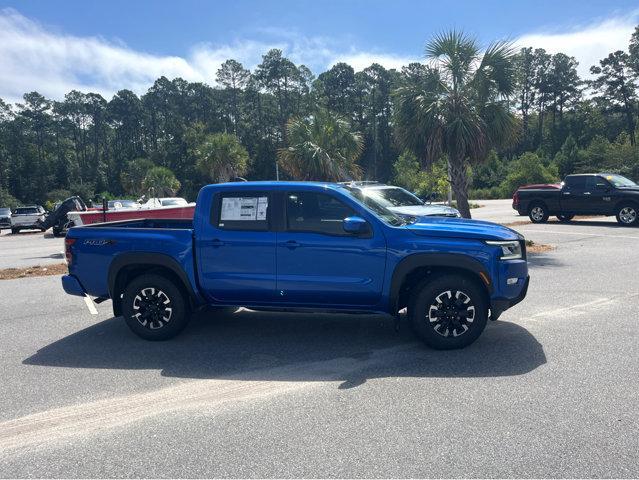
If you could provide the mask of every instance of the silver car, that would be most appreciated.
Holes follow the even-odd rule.
[[[373,202],[386,208],[399,215],[406,217],[438,216],[449,217],[462,217],[457,209],[441,204],[433,204],[428,201],[424,201],[412,193],[400,187],[370,182],[352,182],[347,184],[349,188],[361,192],[362,200],[366,203]]]

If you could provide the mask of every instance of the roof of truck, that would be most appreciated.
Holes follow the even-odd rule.
[[[286,189],[293,187],[307,187],[311,186],[335,189],[343,188],[343,186],[335,183],[327,182],[294,181],[248,181],[246,182],[231,182],[207,185],[207,188],[237,189],[248,190],[257,188]]]

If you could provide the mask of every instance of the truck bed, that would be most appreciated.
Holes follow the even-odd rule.
[[[121,257],[127,257],[129,263],[141,260],[149,255],[160,256],[166,259],[177,262],[195,284],[193,243],[194,239],[193,221],[182,219],[134,219],[124,221],[100,223],[70,228],[67,234],[67,242],[71,242],[72,261],[69,266],[69,272],[78,278],[88,294],[98,297],[109,296],[108,280],[110,267]]]

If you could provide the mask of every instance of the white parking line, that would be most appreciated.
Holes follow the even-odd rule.
[[[538,233],[563,234],[564,235],[589,236],[598,237],[619,238],[634,239],[639,239],[639,236],[623,235],[618,235],[596,234],[590,233],[568,232],[563,231],[547,230],[535,229],[531,230],[527,228],[525,232]]]
[[[590,310],[610,305],[619,301],[626,301],[632,298],[639,297],[639,294],[627,294],[625,295],[621,295],[599,298],[592,301],[565,307],[557,308],[541,312],[521,319],[524,321],[531,321],[535,322],[546,318],[569,317],[583,314]]]

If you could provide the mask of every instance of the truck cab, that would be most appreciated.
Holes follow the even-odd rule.
[[[308,182],[244,182],[204,186],[199,195],[193,221],[152,219],[99,224],[70,228],[66,239],[69,274],[62,278],[66,293],[113,300],[115,316],[122,315],[131,329],[145,339],[158,340],[174,337],[186,324],[190,312],[203,306],[244,307],[255,309],[396,314],[407,307],[410,321],[420,337],[432,348],[460,348],[473,342],[481,334],[489,317],[493,319],[525,297],[529,281],[524,238],[512,229],[486,222],[454,218],[404,218],[379,205],[367,205],[343,185]]]

